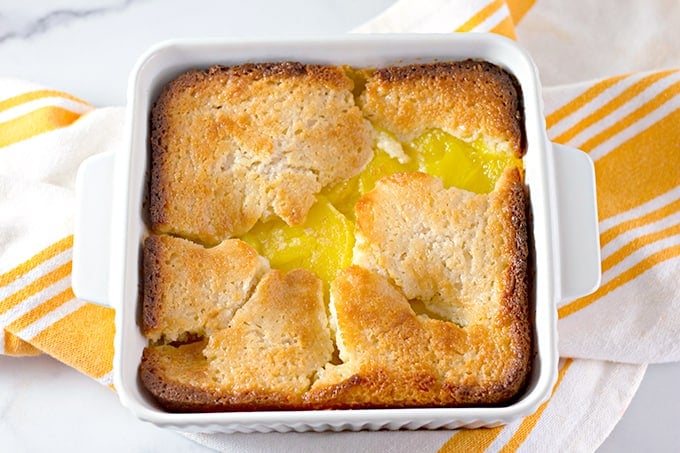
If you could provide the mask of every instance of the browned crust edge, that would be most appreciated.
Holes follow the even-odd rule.
[[[144,240],[142,254],[142,265],[143,269],[142,288],[142,306],[141,327],[142,333],[147,337],[152,330],[157,329],[160,316],[161,307],[160,296],[160,288],[162,277],[160,267],[162,245],[160,236],[151,235]]]
[[[514,354],[512,362],[503,380],[497,384],[498,388],[492,392],[497,398],[491,398],[498,402],[511,400],[525,387],[530,374],[533,357],[533,339],[530,316],[530,306],[531,282],[529,274],[530,248],[528,215],[530,206],[528,192],[518,167],[511,170],[507,201],[503,204],[503,228],[507,233],[507,254],[511,257],[509,265],[504,274],[504,290],[502,296],[501,308],[509,319],[511,340]]]
[[[298,410],[309,409],[298,396],[274,392],[253,391],[237,393],[221,393],[217,390],[205,389],[180,383],[171,379],[164,378],[163,365],[157,351],[152,346],[144,349],[139,369],[139,377],[144,387],[163,408],[172,412],[217,412],[224,411],[289,410]],[[206,360],[202,355],[202,351],[205,341],[200,341],[194,344],[182,346],[188,355],[193,355],[195,360]],[[204,364],[207,370],[207,360]]]

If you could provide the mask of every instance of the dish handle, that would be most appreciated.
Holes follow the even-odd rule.
[[[561,292],[560,297],[562,301],[572,300],[592,293],[599,287],[601,278],[600,246],[594,165],[589,155],[580,150],[562,145],[552,143],[556,174],[556,190],[558,201],[557,223],[560,239],[559,244]]]
[[[101,153],[88,158],[80,165],[76,178],[76,206],[73,247],[72,288],[77,297],[100,305],[109,306],[109,273],[110,237],[114,158],[113,153]]]

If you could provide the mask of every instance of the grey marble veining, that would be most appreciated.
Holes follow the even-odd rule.
[[[57,0],[53,2],[46,0],[11,0],[12,7],[3,6],[0,0],[0,77],[7,76],[29,79],[49,87],[69,92],[99,106],[124,104],[128,75],[138,57],[152,45],[163,40],[190,37],[272,36],[342,34],[363,23],[393,4],[396,0],[292,0],[282,1],[260,0],[92,0]]]
[[[82,4],[66,1],[52,2],[44,1],[18,2],[11,8],[0,9],[0,42],[13,39],[29,39],[54,27],[66,25],[75,20],[81,20],[105,14],[122,11],[131,4],[142,0],[97,0],[99,1],[82,2]]]

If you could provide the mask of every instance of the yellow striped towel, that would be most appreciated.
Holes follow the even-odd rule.
[[[10,355],[31,355],[43,352],[109,385],[113,350],[113,311],[75,298],[70,283],[75,172],[84,158],[96,153],[121,147],[123,114],[122,108],[97,109],[85,102],[70,95],[17,80],[2,80],[0,86],[0,213],[0,352]]]
[[[596,294],[559,305],[560,374],[551,399],[532,415],[500,428],[446,432],[350,433],[305,434],[189,435],[194,440],[220,450],[238,449],[250,444],[294,450],[313,445],[317,450],[339,445],[348,450],[437,451],[593,450],[604,440],[625,410],[643,376],[647,363],[680,360],[680,289],[677,282],[680,257],[680,71],[670,70],[625,75],[544,90],[546,120],[550,139],[586,150],[596,162],[604,281]],[[76,299],[70,288],[74,178],[78,164],[87,156],[121,147],[123,114],[121,108],[95,108],[73,96],[13,80],[0,80],[0,352],[10,355],[29,355],[44,352],[109,386],[112,363],[113,311]],[[496,32],[515,39],[515,25],[532,7],[534,0],[434,0],[426,4],[415,0],[401,0],[380,16],[357,30],[361,32]]]

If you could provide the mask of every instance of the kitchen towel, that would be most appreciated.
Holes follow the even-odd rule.
[[[339,451],[356,450],[423,451],[594,450],[606,437],[625,411],[649,363],[680,360],[680,289],[677,280],[680,261],[680,69],[646,70],[604,77],[544,89],[545,113],[550,139],[585,150],[595,160],[601,236],[603,277],[601,288],[592,295],[558,306],[560,363],[558,380],[552,398],[532,415],[500,428],[451,431],[205,435],[187,435],[205,446],[227,451],[259,451],[272,448],[301,451]],[[73,96],[20,81],[0,79],[0,302],[0,352],[12,355],[48,354],[111,387],[113,344],[113,310],[76,299],[70,287],[74,185],[76,169],[86,156],[122,148],[123,108],[96,108]],[[426,3],[415,0],[401,0],[357,32],[492,32],[502,34],[530,47],[535,41],[522,42],[523,33],[538,40],[540,26],[570,27],[553,21],[550,0],[436,0]],[[615,28],[617,13],[613,4],[607,15]],[[658,21],[666,19],[661,8]]]

